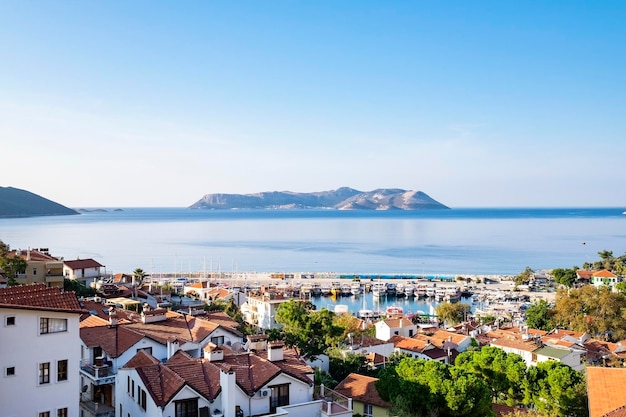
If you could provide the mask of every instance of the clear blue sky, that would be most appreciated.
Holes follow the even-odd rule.
[[[420,190],[450,207],[563,206],[626,206],[626,24],[626,1],[310,1],[42,1],[8,0],[0,2],[0,126],[2,171],[0,184],[29,190],[70,207],[189,206],[207,193],[250,193],[273,190],[311,192],[347,186],[366,191],[381,188]]]

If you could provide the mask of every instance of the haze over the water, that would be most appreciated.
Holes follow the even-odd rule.
[[[207,193],[249,193],[272,191],[314,192],[347,186],[366,191],[384,187],[420,190],[449,207],[625,206],[623,159],[626,152],[625,81],[626,1],[483,2],[353,1],[273,2],[139,1],[77,2],[73,1],[31,2],[9,0],[0,2],[0,131],[3,167],[0,185],[25,189],[71,207],[189,206]]]

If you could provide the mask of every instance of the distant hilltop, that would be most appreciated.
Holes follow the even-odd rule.
[[[381,189],[365,192],[346,187],[335,190],[309,193],[301,193],[285,191],[281,192],[276,191],[251,194],[208,194],[188,208],[195,209],[326,209],[349,210],[417,210],[450,209],[433,199],[423,192],[398,189]]]
[[[0,187],[0,218],[17,217],[27,217],[80,214],[74,210],[52,201],[31,192],[11,187]]]

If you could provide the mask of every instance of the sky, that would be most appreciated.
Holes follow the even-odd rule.
[[[267,191],[316,192],[347,186],[364,191],[387,187],[421,191],[449,207],[521,207],[626,206],[624,157],[626,152],[626,1],[353,1],[51,1],[7,0],[0,2],[0,186],[22,188],[69,207],[185,207],[212,193],[246,194]]]

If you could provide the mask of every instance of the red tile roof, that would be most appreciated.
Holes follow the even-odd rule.
[[[595,272],[591,275],[594,277],[600,277],[613,278],[617,276],[611,272],[607,270],[600,270],[602,271]]]
[[[93,268],[104,267],[100,263],[93,259],[89,258],[89,259],[66,260],[65,260],[63,264],[73,270],[89,268]]]
[[[587,383],[589,410],[589,417],[601,417],[625,405],[626,405],[626,392],[624,388],[626,385],[626,369],[617,368],[589,367],[586,369],[587,377]]]
[[[376,389],[375,383],[379,379],[354,373],[351,373],[333,390],[345,396],[353,399],[353,400],[386,408],[390,408],[391,405],[382,399]]]
[[[81,339],[86,346],[90,348],[99,346],[112,358],[117,358],[141,340],[145,336],[122,325],[113,326],[109,326],[109,322],[101,319],[94,315],[80,323],[80,335]]]
[[[58,311],[76,313],[85,313],[80,304],[74,292],[61,292],[60,288],[56,287],[46,287],[45,284],[32,284],[30,285],[15,286],[4,288],[0,288],[0,307],[41,310]]]

